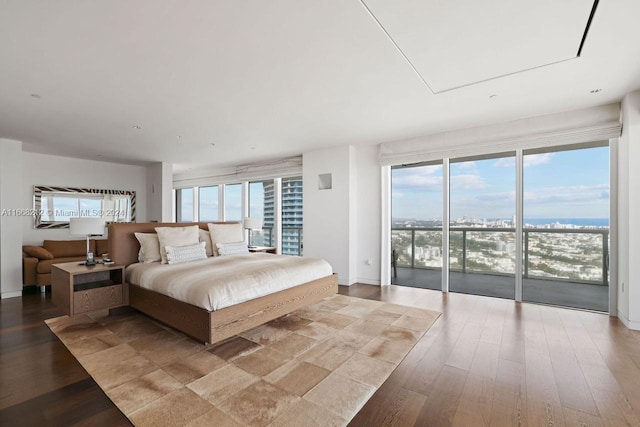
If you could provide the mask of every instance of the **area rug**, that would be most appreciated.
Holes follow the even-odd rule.
[[[119,409],[137,426],[344,426],[351,420],[439,316],[437,312],[382,302],[336,295],[261,326],[219,344],[206,346],[141,314],[135,313],[112,316],[105,312],[73,317],[64,316],[45,321]]]

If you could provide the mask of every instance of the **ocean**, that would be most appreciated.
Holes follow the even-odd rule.
[[[532,225],[542,225],[559,223],[560,224],[570,224],[580,226],[588,226],[609,227],[609,218],[524,218],[524,223]]]

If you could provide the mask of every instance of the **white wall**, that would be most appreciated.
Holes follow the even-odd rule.
[[[21,217],[11,210],[21,209],[22,193],[22,142],[0,139],[0,210],[1,214],[0,219],[0,298],[16,297],[21,295],[22,287],[22,238]]]
[[[380,238],[381,185],[377,146],[345,146],[305,153],[303,157],[304,213],[304,255],[327,259],[339,276],[339,284],[349,285],[355,282],[380,285]],[[332,190],[318,190],[318,175],[332,173]]]
[[[21,154],[23,159],[22,180],[22,203],[21,208],[29,209],[33,207],[33,185],[63,186],[89,188],[124,190],[131,190],[136,191],[136,222],[143,222],[147,220],[146,178],[147,174],[147,168],[142,166],[135,166],[84,160],[25,152]],[[22,221],[23,239],[24,244],[41,244],[44,239],[63,240],[78,238],[77,236],[69,236],[69,229],[51,230],[33,229],[33,217],[23,217]]]
[[[146,185],[147,207],[147,221],[171,222],[173,217],[172,194],[173,182],[172,165],[168,163],[163,162],[156,163],[147,167]]]
[[[353,209],[354,203],[351,199],[355,198],[354,189],[356,180],[353,159],[353,147],[349,146],[315,151],[303,154],[303,180],[304,202],[303,214],[304,220],[304,256],[323,258],[332,265],[334,273],[338,274],[339,284],[348,285],[355,283],[355,272],[352,267],[356,249],[354,238],[357,232]],[[318,189],[319,174],[332,174],[332,188],[323,190]]]
[[[640,90],[627,95],[622,102],[623,131],[619,143],[618,182],[618,228],[619,232],[618,249],[618,317],[629,327],[640,330],[640,262],[640,224],[638,220],[640,216],[640,169],[638,165],[640,161]]]
[[[357,249],[355,261],[356,275],[356,281],[360,283],[380,285],[381,217],[381,169],[378,158],[378,146],[360,146],[355,148],[355,159],[357,166],[357,190],[355,199],[357,203],[356,213],[357,233]]]

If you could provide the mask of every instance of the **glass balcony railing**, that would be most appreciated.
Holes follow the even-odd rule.
[[[609,229],[578,229],[524,228],[523,253],[524,278],[568,281],[608,286]],[[451,227],[450,232],[450,270],[459,272],[504,275],[515,275],[515,228],[461,228]],[[423,228],[392,228],[392,247],[396,252],[398,267],[442,269],[442,228]]]
[[[303,253],[303,227],[282,226],[282,253],[288,255],[296,255],[301,256]],[[263,227],[260,234],[256,233],[253,237],[252,244],[259,246],[268,246],[272,247],[276,245],[275,232],[275,227]]]

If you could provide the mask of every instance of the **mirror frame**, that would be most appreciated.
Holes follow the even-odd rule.
[[[59,187],[34,185],[33,189],[34,199],[34,229],[64,229],[69,228],[69,221],[42,221],[42,192],[48,192],[78,194],[121,195],[125,195],[130,196],[131,210],[131,217],[129,222],[135,222],[136,214],[136,191],[120,190],[98,189],[93,189],[69,187]]]

